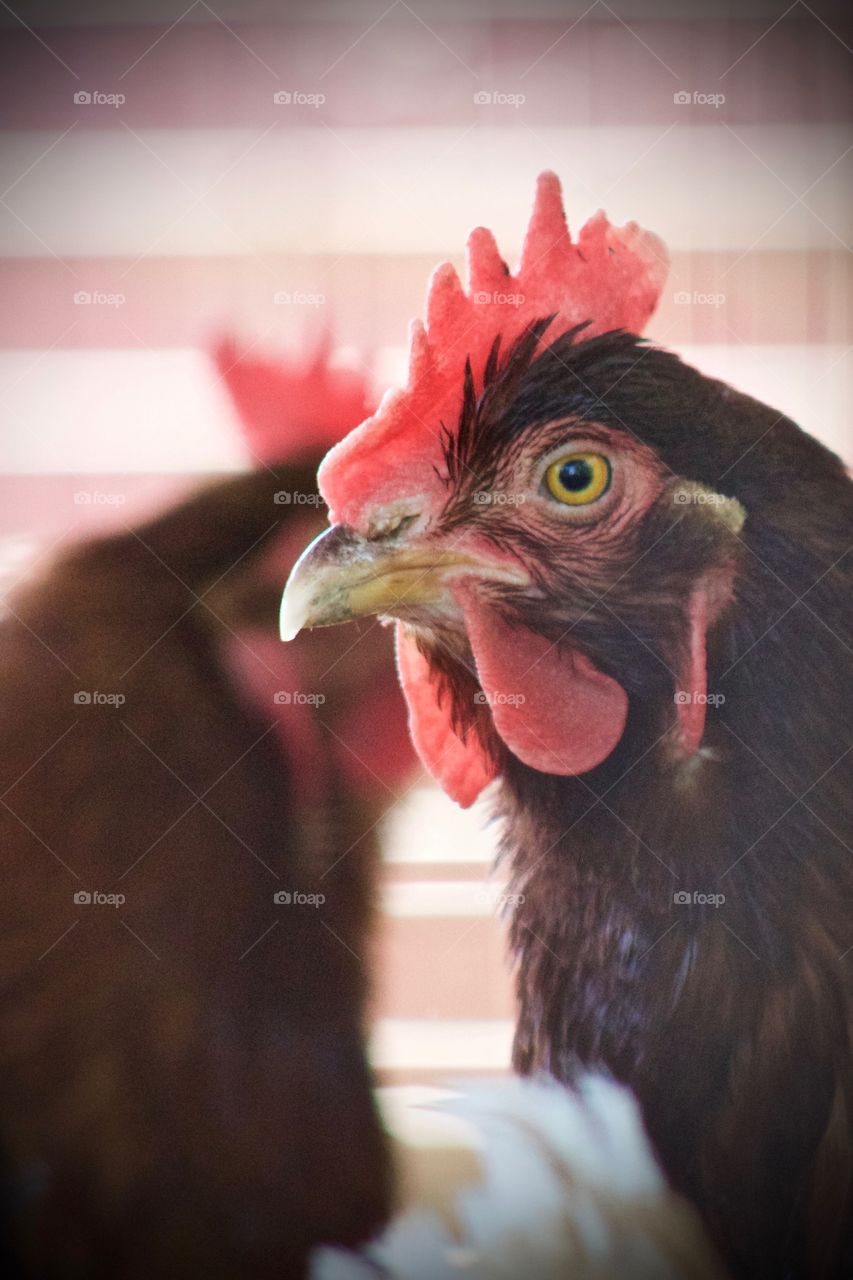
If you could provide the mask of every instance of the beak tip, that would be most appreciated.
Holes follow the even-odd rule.
[[[288,583],[282,597],[279,615],[279,631],[280,639],[284,642],[289,642],[296,638],[302,629],[305,622],[306,612],[299,601],[294,599],[295,594]]]

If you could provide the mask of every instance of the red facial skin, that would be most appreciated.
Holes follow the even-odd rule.
[[[512,546],[496,546],[489,536],[490,527],[521,529],[541,542],[551,542],[562,562],[576,562],[578,575],[589,575],[592,566],[603,597],[615,572],[608,564],[608,546],[629,536],[632,525],[641,520],[660,495],[669,474],[651,450],[602,425],[567,421],[543,428],[550,441],[562,426],[561,442],[542,452],[535,442],[517,460],[511,474],[501,475],[501,490],[486,494],[472,522],[443,532],[441,510],[427,516],[423,545],[450,546],[481,557],[488,563],[527,574],[535,598],[537,566]],[[473,659],[471,669],[500,740],[519,760],[543,772],[566,776],[585,773],[607,758],[622,736],[629,704],[625,691],[574,645],[568,632],[554,643],[507,616],[490,594],[488,577],[462,571],[453,582],[437,628],[461,627]],[[469,806],[497,772],[476,732],[461,738],[452,724],[450,707],[414,640],[402,629],[398,637],[398,661],[410,709],[410,725],[421,760],[459,804]],[[567,506],[552,496],[543,479],[554,461],[578,452],[596,452],[608,458],[612,475],[606,492],[586,506]],[[704,692],[704,637],[709,607],[700,592],[691,606],[690,657],[680,685],[693,693]],[[693,697],[676,705],[684,750],[694,751],[701,740],[705,705]]]

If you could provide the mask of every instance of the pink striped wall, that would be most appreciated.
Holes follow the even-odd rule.
[[[342,339],[354,335],[363,349],[404,343],[409,318],[418,311],[435,256],[329,255],[273,255],[265,265],[247,257],[147,257],[138,262],[125,258],[71,258],[66,267],[49,257],[0,259],[0,295],[15,298],[15,307],[0,309],[0,348],[33,349],[58,340],[63,348],[148,346],[153,348],[193,346],[234,327],[249,333],[272,333],[274,341],[293,342],[330,319]],[[751,254],[741,261],[737,252],[674,253],[670,280],[648,333],[670,345],[739,341],[749,343],[850,343],[853,339],[853,257],[840,248],[806,252],[780,251]],[[278,290],[324,297],[320,305],[280,306],[273,301]],[[120,305],[78,305],[74,299],[79,290],[121,297]],[[682,294],[691,295],[687,306],[680,299]],[[461,253],[455,263],[463,271]]]
[[[26,8],[33,32],[0,10],[0,457],[0,594],[36,550],[126,521],[241,460],[232,413],[204,356],[211,338],[229,330],[268,353],[291,347],[328,322],[351,359],[368,361],[379,383],[399,373],[409,318],[420,311],[428,271],[444,255],[461,267],[465,233],[476,219],[496,223],[506,256],[516,256],[534,173],[550,165],[564,177],[571,223],[603,201],[616,220],[637,216],[673,245],[672,274],[649,335],[787,411],[853,461],[849,406],[853,366],[853,150],[853,33],[838,9],[750,0],[742,6],[640,3],[601,5],[479,0],[450,18],[425,0],[404,5],[354,0],[334,12],[284,3],[195,6],[158,0],[156,23],[131,6],[84,0],[71,11],[41,1]],[[458,1034],[483,1037],[479,1068],[503,1069],[513,1001],[501,923],[484,915],[407,915],[388,910],[377,943],[375,1011],[387,1051],[386,1080],[445,1078],[447,1071],[417,1061],[418,1028],[452,1057]],[[449,802],[427,796],[414,819],[389,836],[388,886],[482,879],[485,863],[462,853],[456,860],[417,859],[427,827],[449,851],[470,849],[474,827],[445,833]],[[277,291],[323,296],[316,306],[276,304]],[[275,92],[323,94],[319,104],[275,104]],[[76,504],[79,490],[122,495],[122,503]],[[75,92],[124,95],[119,106],[74,101]],[[516,95],[515,103],[474,101],[478,92]],[[116,304],[74,301],[79,292],[122,299]]]
[[[72,97],[78,88],[126,94],[121,116],[135,128],[263,126],[277,119],[272,94],[280,88],[326,93],[324,108],[290,106],[302,125],[410,126],[473,122],[477,116],[472,94],[479,88],[525,93],[524,114],[531,126],[566,120],[590,126],[669,122],[673,91],[725,92],[729,123],[812,123],[850,119],[853,95],[849,74],[849,21],[835,19],[830,29],[802,7],[768,32],[773,18],[726,19],[690,20],[689,9],[680,20],[633,19],[627,26],[603,9],[572,26],[588,6],[580,5],[547,20],[430,21],[428,29],[402,5],[364,34],[383,7],[352,6],[341,21],[315,22],[282,6],[282,20],[275,23],[190,23],[46,29],[40,32],[54,56],[22,29],[7,31],[0,47],[0,116],[8,129],[56,129],[82,117]],[[84,113],[87,128],[112,128],[115,111],[95,108]],[[699,119],[708,109],[698,104],[687,109]]]

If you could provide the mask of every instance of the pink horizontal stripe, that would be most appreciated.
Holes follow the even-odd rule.
[[[269,256],[266,266],[249,257],[112,259],[70,259],[71,272],[51,258],[0,259],[0,295],[13,303],[0,309],[0,348],[160,348],[204,345],[221,332],[234,332],[278,347],[298,343],[329,322],[340,343],[357,343],[364,353],[376,346],[404,346],[408,320],[421,311],[425,285],[434,263],[434,255]],[[853,341],[853,260],[843,252],[754,252],[750,254],[711,252],[673,255],[670,279],[649,333],[670,345],[737,342],[792,344]],[[88,304],[74,303],[80,291],[94,299]],[[277,293],[290,300],[276,303]]]
[[[481,1080],[501,1079],[510,1077],[509,1067],[496,1067],[492,1069],[463,1067],[457,1066],[450,1068],[414,1067],[398,1068],[381,1066],[373,1069],[379,1087],[398,1087],[408,1085],[431,1085],[437,1087],[452,1087],[457,1081],[469,1078],[475,1083]]]
[[[398,920],[386,918],[379,923],[376,951],[373,1010],[380,1017],[471,1018],[514,1018],[516,1009],[508,963],[505,930],[499,919],[486,917],[477,919],[443,918]]]
[[[213,482],[217,477],[210,474],[185,473],[179,474],[80,473],[75,475],[0,475],[0,539],[23,533],[32,533],[40,546],[47,546],[60,536],[65,543],[122,529],[130,522],[147,517],[170,502],[179,500],[200,484]],[[75,501],[75,494],[90,494],[88,502]]]
[[[834,121],[851,119],[853,100],[847,49],[812,15],[797,9],[768,31],[767,21],[631,21],[582,19],[566,34],[572,19],[449,23],[433,22],[429,31],[401,8],[366,33],[364,21],[321,23],[285,19],[279,24],[202,25],[46,28],[38,32],[55,57],[25,29],[4,30],[0,51],[0,117],[8,129],[65,128],[77,120],[97,128],[115,128],[118,115],[133,127],[263,126],[288,120],[304,125],[398,125],[512,122],[514,106],[475,106],[475,90],[525,94],[524,123],[632,124],[724,118],[729,122]],[[326,94],[323,106],[275,107],[272,98],[276,89]],[[699,104],[673,109],[673,91],[726,94],[723,110]],[[73,93],[78,90],[125,94],[124,106],[74,106]]]

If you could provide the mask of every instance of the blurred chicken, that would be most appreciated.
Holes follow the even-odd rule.
[[[314,476],[322,447],[352,423],[322,368],[242,366],[222,346],[218,357],[242,411],[263,376],[274,388],[263,439],[251,435],[266,466],[206,489],[144,524],[71,549],[14,595],[0,627],[0,808],[4,885],[0,908],[3,1002],[0,1017],[0,1148],[3,1170],[3,1246],[21,1275],[36,1280],[298,1277],[317,1242],[357,1243],[379,1230],[391,1205],[391,1171],[364,1050],[367,951],[377,854],[376,822],[412,761],[386,637],[378,630],[365,645],[355,630],[285,655],[274,636],[280,583],[303,540],[320,526]],[[316,430],[304,415],[320,377],[327,398]],[[366,691],[382,705],[382,725],[364,714]]]

